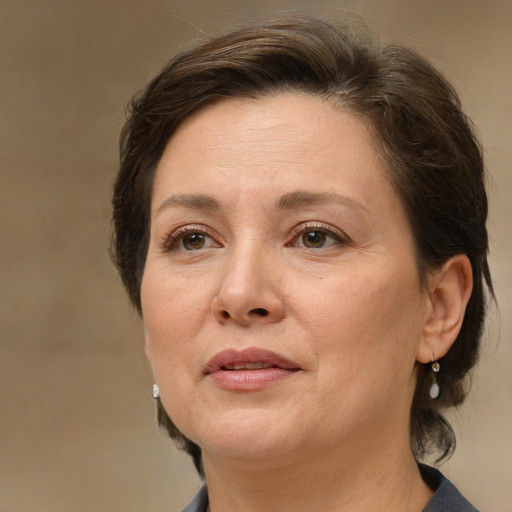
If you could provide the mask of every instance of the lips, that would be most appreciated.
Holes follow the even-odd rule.
[[[209,361],[204,370],[204,374],[212,381],[221,388],[234,391],[248,391],[261,389],[294,375],[301,370],[298,364],[276,353],[262,349],[254,348],[249,348],[244,350],[226,350],[217,354]]]

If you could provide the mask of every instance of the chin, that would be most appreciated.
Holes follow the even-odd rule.
[[[196,425],[189,438],[201,447],[204,451],[209,452],[218,457],[237,459],[249,459],[253,460],[262,459],[271,460],[284,454],[285,448],[290,450],[290,433],[294,427],[287,429],[282,420],[278,422],[268,411],[258,411],[236,410],[227,413],[215,415],[215,419],[207,421],[204,425]]]

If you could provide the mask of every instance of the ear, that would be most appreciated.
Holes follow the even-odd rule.
[[[439,359],[445,356],[455,341],[460,331],[464,317],[467,304],[471,295],[473,284],[473,278],[471,264],[467,256],[461,254],[452,257],[438,270],[432,273],[428,278],[427,286],[428,294],[424,320],[422,337],[417,355],[417,360],[425,364],[431,362],[433,357]]]

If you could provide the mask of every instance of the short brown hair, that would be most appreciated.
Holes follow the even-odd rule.
[[[420,56],[409,49],[394,45],[384,46],[353,34],[347,27],[306,16],[285,16],[271,21],[236,29],[177,55],[149,85],[131,101],[129,118],[121,134],[121,165],[115,186],[113,205],[114,238],[113,257],[132,302],[140,313],[140,288],[148,245],[152,185],[156,167],[168,141],[183,120],[204,106],[224,98],[257,97],[292,90],[320,97],[364,117],[374,131],[388,165],[390,177],[405,207],[414,235],[420,278],[441,265],[453,255],[466,254],[471,262],[474,285],[460,333],[444,360],[438,378],[442,394],[434,402],[427,393],[431,380],[428,366],[418,365],[418,379],[410,417],[411,446],[416,457],[420,458],[436,447],[444,458],[454,450],[455,440],[453,430],[439,411],[441,407],[461,404],[465,396],[468,373],[477,361],[486,308],[485,287],[493,297],[492,283],[487,260],[488,242],[486,223],[488,209],[482,153],[471,123],[461,110],[459,98],[450,84]],[[200,448],[179,432],[159,402],[159,421],[182,448],[191,454],[198,470],[202,472]]]

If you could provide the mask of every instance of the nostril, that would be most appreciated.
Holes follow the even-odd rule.
[[[221,314],[224,319],[228,319],[230,318],[230,314],[226,311],[225,310],[221,312]]]
[[[259,316],[266,317],[264,316],[268,316],[269,312],[266,309],[262,308],[256,308],[250,311],[253,313]]]

